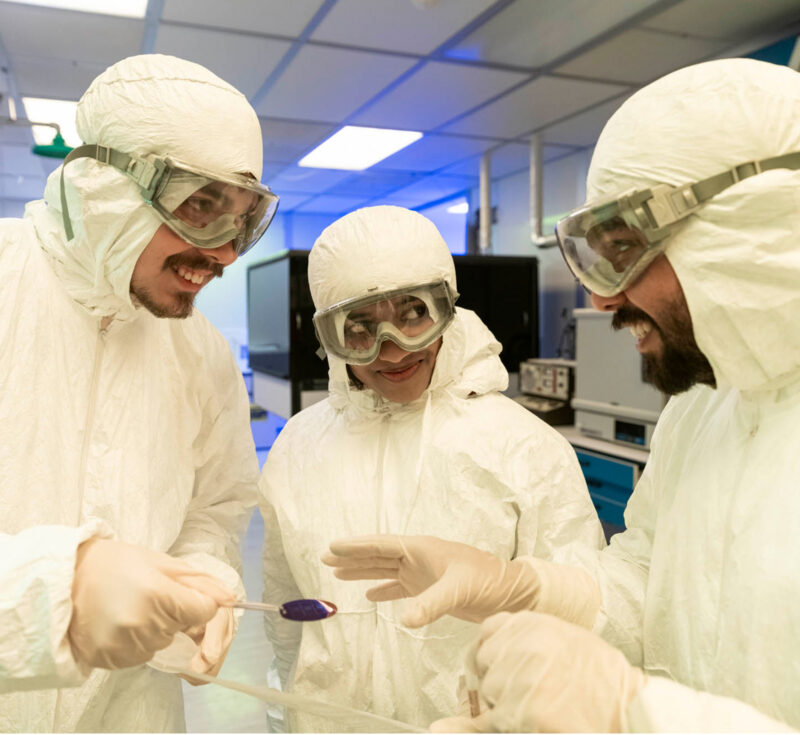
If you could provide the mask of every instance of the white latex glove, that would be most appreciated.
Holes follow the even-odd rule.
[[[587,627],[592,627],[600,602],[600,589],[590,575],[578,568],[530,558],[508,561],[474,547],[429,536],[370,535],[334,541],[330,546],[331,552],[321,557],[324,563],[335,568],[335,576],[345,580],[388,579],[394,580],[367,590],[367,598],[375,602],[413,597],[404,610],[402,624],[411,627],[419,627],[430,623],[447,614],[472,622],[479,622],[498,612],[531,609],[546,612]]]
[[[112,540],[93,538],[79,545],[72,592],[72,615],[68,631],[68,637],[76,660],[85,666],[111,669],[137,665],[146,662],[159,650],[168,646],[177,631],[196,630],[214,617],[220,605],[231,605],[236,597],[218,580],[166,554]]]
[[[206,674],[210,676],[216,676],[222,667],[234,637],[235,629],[235,614],[233,609],[223,607],[218,609],[213,618],[198,631],[191,630],[186,633],[200,646],[189,666],[191,670]],[[179,675],[194,686],[200,686],[209,683],[184,675]]]
[[[516,614],[502,613],[489,619],[482,625],[479,642],[470,655],[467,663],[478,675],[480,701],[489,708],[476,718],[453,717],[434,722],[429,729],[434,732],[619,732],[626,723],[627,708],[647,679],[641,670],[630,665],[622,653],[589,631],[546,614],[521,612]]]

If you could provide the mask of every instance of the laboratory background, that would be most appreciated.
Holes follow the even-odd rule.
[[[75,104],[90,82],[111,63],[139,53],[171,54],[202,64],[243,92],[259,114],[264,140],[262,181],[281,197],[277,217],[262,240],[198,295],[196,305],[227,339],[250,393],[253,435],[261,463],[288,417],[326,396],[327,365],[317,356],[306,270],[307,254],[320,232],[341,216],[366,205],[396,205],[417,210],[436,223],[455,257],[461,305],[476,311],[504,345],[502,359],[512,378],[507,394],[563,433],[574,446],[607,536],[623,529],[623,509],[648,456],[649,439],[666,398],[643,379],[641,359],[628,332],[610,332],[610,315],[594,312],[563,262],[552,232],[558,218],[584,202],[586,175],[595,142],[606,121],[634,91],[672,70],[715,58],[748,57],[800,69],[800,0],[224,0],[0,0],[0,217],[21,217],[27,202],[41,197],[47,178],[78,139],[74,125]],[[213,686],[185,687],[188,732],[260,732],[265,730],[264,702]],[[245,617],[220,676],[246,683],[264,684],[271,654],[258,616]],[[262,523],[256,512],[244,543],[244,580],[250,599],[260,599]]]

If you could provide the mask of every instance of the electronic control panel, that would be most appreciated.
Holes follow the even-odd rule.
[[[525,394],[566,401],[571,398],[574,366],[574,361],[555,359],[530,359],[520,364],[520,391]]]

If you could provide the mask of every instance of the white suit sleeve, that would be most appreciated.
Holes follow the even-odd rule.
[[[214,382],[215,388],[203,407],[203,422],[200,435],[195,440],[197,462],[194,490],[181,531],[168,553],[220,579],[241,596],[245,592],[240,578],[241,562],[241,539],[257,500],[258,463],[249,422],[249,402],[242,377],[226,345],[224,369]]]
[[[771,718],[745,703],[730,698],[697,691],[665,678],[649,676],[645,685],[629,705],[624,729],[628,732],[793,732],[789,726]]]
[[[517,558],[527,556],[573,564],[573,550],[579,548],[591,553],[605,547],[605,537],[587,489],[583,474],[574,451],[567,441],[548,426],[543,425],[538,428],[538,436],[529,437],[525,443],[515,448],[510,464],[515,467],[512,482],[520,489]]]
[[[0,534],[0,694],[14,691],[81,685],[88,673],[75,662],[67,636],[72,610],[71,594],[75,568],[77,547],[84,541],[95,536],[110,537],[110,531],[104,523],[93,519],[77,528],[62,526],[35,526],[16,535]]]
[[[289,437],[285,428],[270,451],[262,473],[259,488],[259,501],[265,529],[263,552],[263,601],[279,605],[289,600],[303,598],[287,561],[284,549],[284,544],[275,504],[283,495],[291,496],[292,491],[286,466],[287,457],[282,447]],[[287,688],[300,645],[303,626],[286,620],[275,614],[265,614],[264,621],[266,634],[273,646],[276,658],[275,663],[283,689]]]
[[[593,630],[623,652],[633,665],[641,666],[643,662],[643,644],[642,637],[645,601],[662,479],[659,457],[669,456],[670,412],[669,405],[664,411],[652,439],[650,459],[629,500],[624,514],[626,530],[613,536],[608,547],[593,559],[585,558],[585,567],[596,577],[601,589],[602,603]]]

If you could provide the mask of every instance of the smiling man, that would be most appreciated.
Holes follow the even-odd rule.
[[[190,669],[214,674],[221,667],[235,627],[230,605],[241,591],[238,540],[255,502],[258,467],[249,425],[248,401],[242,378],[225,340],[193,307],[195,295],[260,238],[274,214],[277,198],[259,182],[263,154],[259,118],[242,94],[201,66],[171,57],[152,55],[124,59],[98,76],[77,105],[77,128],[83,141],[49,177],[43,200],[29,203],[23,220],[0,220],[0,305],[5,321],[0,333],[0,508],[0,731],[168,731],[184,729],[181,682],[144,664],[185,630],[199,645]],[[163,651],[161,663],[170,663],[170,651]]]

